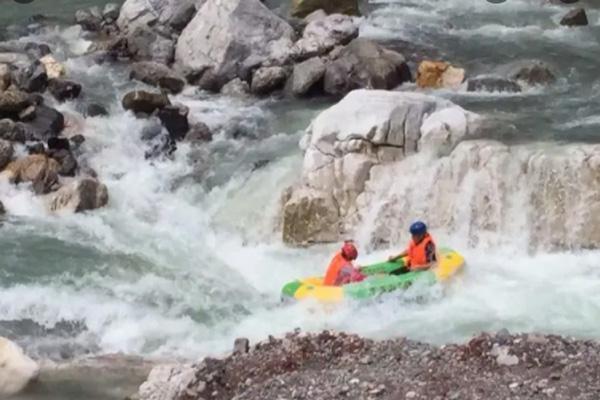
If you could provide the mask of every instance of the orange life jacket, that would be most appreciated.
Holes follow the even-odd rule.
[[[416,270],[421,269],[427,265],[428,263],[426,251],[426,246],[430,243],[434,244],[433,240],[429,234],[426,234],[422,241],[417,244],[412,239],[409,245],[408,252],[409,266],[411,270]]]
[[[335,285],[340,271],[343,267],[349,264],[349,261],[342,256],[341,251],[334,256],[329,265],[323,282],[324,285],[333,286]]]

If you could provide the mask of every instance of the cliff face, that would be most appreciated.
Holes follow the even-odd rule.
[[[461,235],[472,244],[488,240],[490,245],[502,244],[502,237],[522,236],[530,248],[592,248],[600,245],[600,195],[596,189],[600,181],[600,146],[591,144],[545,144],[509,146],[493,140],[476,139],[482,118],[447,101],[420,94],[412,93],[359,90],[351,93],[339,103],[317,116],[308,129],[303,143],[304,165],[298,185],[287,191],[283,208],[283,238],[289,244],[336,241],[351,234],[372,245],[387,245],[404,239],[406,228],[414,219],[425,219],[434,230]]]

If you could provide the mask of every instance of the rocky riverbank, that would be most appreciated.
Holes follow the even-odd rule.
[[[506,330],[493,335],[481,334],[464,344],[453,344],[439,347],[400,338],[392,340],[372,341],[353,335],[325,331],[317,334],[294,333],[282,338],[271,338],[250,348],[244,338],[236,341],[234,353],[222,359],[207,358],[195,364],[156,367],[134,397],[141,400],[244,399],[406,399],[503,399],[512,398],[593,399],[598,394],[597,373],[599,365],[600,344],[594,341],[586,341],[547,335],[511,335]]]

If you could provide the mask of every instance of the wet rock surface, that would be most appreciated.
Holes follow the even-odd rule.
[[[581,399],[593,398],[596,391],[599,344],[595,342],[570,339],[556,336],[496,334],[482,334],[463,344],[438,347],[401,338],[383,341],[374,341],[351,335],[324,331],[318,334],[292,333],[281,339],[271,337],[246,351],[245,340],[237,339],[234,353],[222,359],[207,358],[197,363],[156,367],[139,390],[140,399],[249,399],[401,399],[405,398],[426,399],[491,399],[526,398]]]

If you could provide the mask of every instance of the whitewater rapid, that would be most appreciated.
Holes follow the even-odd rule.
[[[304,128],[327,103],[266,100],[239,100],[205,95],[190,88],[173,99],[189,105],[192,117],[208,124],[216,133],[215,140],[200,152],[182,144],[172,159],[145,160],[146,145],[138,134],[148,123],[121,111],[120,98],[130,88],[142,86],[128,81],[126,70],[98,65],[80,54],[87,44],[74,29],[54,29],[40,36],[59,44],[58,54],[74,79],[82,82],[88,97],[109,105],[111,116],[82,119],[77,106],[71,103],[56,105],[83,129],[86,164],[98,172],[100,180],[108,186],[111,201],[106,208],[84,215],[48,216],[41,201],[24,188],[0,182],[2,200],[11,215],[0,226],[0,285],[0,333],[14,337],[34,356],[53,359],[119,352],[154,357],[196,358],[229,350],[234,339],[241,336],[256,340],[300,328],[304,330],[337,329],[377,338],[404,336],[436,343],[461,341],[482,330],[534,331],[600,338],[600,326],[596,317],[600,308],[600,251],[529,254],[524,237],[510,236],[495,248],[480,242],[475,247],[467,233],[434,231],[438,242],[463,252],[469,264],[462,275],[447,287],[414,288],[403,294],[392,294],[368,304],[345,304],[334,310],[308,305],[282,305],[279,300],[280,286],[295,277],[322,273],[337,245],[292,250],[282,244],[277,224],[281,193],[298,178],[303,158],[297,146]],[[494,6],[482,0],[455,0],[444,3],[423,1],[399,12],[408,2],[371,2],[378,7],[360,30],[362,35],[386,39],[421,40],[423,45],[437,45],[448,57],[458,41],[466,43],[454,58],[477,70],[507,56],[512,41],[532,41],[540,46],[534,52],[542,54],[551,42],[570,52],[585,52],[589,33],[568,32],[545,23],[534,27],[533,17],[555,18],[561,9],[550,6],[541,10],[534,2],[514,1]],[[517,96],[443,93],[467,108],[510,122],[508,140],[598,138],[593,106],[578,108],[583,103],[598,103],[599,97],[591,94],[597,83],[585,89],[590,60],[600,59],[596,53],[583,55],[577,66],[557,65],[563,82],[545,90],[533,89]],[[360,263],[380,260],[404,245],[402,239],[391,249],[360,255]],[[232,138],[231,121],[255,137]],[[467,23],[467,11],[480,18],[479,24]],[[591,12],[592,29],[597,29],[598,13]],[[358,236],[359,245],[365,249],[368,240]],[[256,169],[256,162],[269,161],[264,167]],[[514,210],[516,223],[524,217]],[[551,104],[546,111],[538,105]],[[471,194],[465,190],[465,203]]]

